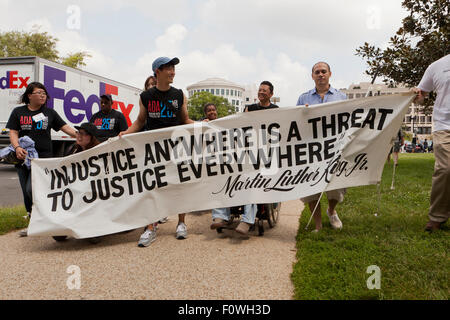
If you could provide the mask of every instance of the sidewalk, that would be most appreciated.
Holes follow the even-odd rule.
[[[275,228],[271,229],[265,223],[265,235],[260,238],[255,230],[248,239],[243,238],[231,230],[225,230],[223,234],[219,234],[209,228],[211,217],[210,211],[187,214],[188,240],[178,240],[174,237],[177,220],[177,216],[171,216],[169,222],[159,226],[157,240],[145,249],[136,246],[142,229],[130,233],[106,236],[99,244],[93,245],[84,240],[70,239],[64,242],[57,243],[50,237],[36,237],[20,238],[15,231],[0,237],[0,299],[195,299],[292,299],[293,287],[290,278],[296,253],[295,240],[298,228],[298,220],[304,205],[299,201],[283,202],[279,222]],[[69,290],[66,283],[71,274],[67,273],[67,268],[72,265],[79,266],[81,273],[81,290]]]

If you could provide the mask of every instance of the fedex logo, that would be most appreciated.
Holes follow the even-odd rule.
[[[120,108],[120,111],[124,114],[125,118],[129,127],[132,123],[129,117],[133,107],[133,104],[124,105],[126,104],[117,100],[113,99],[113,103],[112,108],[116,110]],[[100,96],[104,94],[110,94],[113,96],[118,95],[118,88],[119,87],[108,84],[101,82],[100,83]]]
[[[0,78],[0,88],[3,89],[17,89],[26,88],[28,84],[28,79],[29,81],[30,77],[21,77],[17,76],[19,71],[15,70],[17,71],[7,71],[5,77]]]
[[[63,108],[65,115],[70,122],[74,123],[78,123],[89,120],[92,116],[93,112],[93,105],[96,104],[100,108],[100,96],[104,94],[110,94],[113,96],[118,96],[118,87],[108,84],[100,82],[99,91],[99,95],[93,94],[86,98],[83,95],[80,91],[73,89],[66,92],[63,88],[58,88],[55,82],[56,81],[66,82],[66,71],[58,69],[48,66],[44,66],[44,84],[48,92],[50,97],[47,103],[47,107],[54,108],[54,100],[58,99],[63,101]],[[133,104],[126,104],[113,98],[114,102],[112,108],[116,109],[120,108],[120,110],[124,115],[130,127],[132,123],[129,117],[132,109],[133,109]]]

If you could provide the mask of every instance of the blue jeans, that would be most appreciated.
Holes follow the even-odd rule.
[[[254,224],[256,216],[257,210],[257,204],[250,204],[248,205],[244,205],[244,213],[242,217],[241,216],[241,221],[250,224]],[[231,213],[230,208],[218,208],[216,209],[212,209],[212,217],[213,219],[218,218],[228,221],[230,218]]]
[[[33,204],[32,198],[31,177],[31,169],[29,169],[24,165],[15,165],[18,174],[19,180],[21,187],[23,195],[25,207],[27,212],[31,213],[32,209],[32,202]]]

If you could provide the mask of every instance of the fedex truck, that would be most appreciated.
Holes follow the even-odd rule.
[[[123,113],[129,125],[137,118],[139,111],[139,96],[141,89],[127,85],[87,72],[73,68],[37,57],[12,57],[8,58],[0,58],[0,148],[9,145],[9,131],[5,127],[12,111],[16,106],[23,105],[19,101],[28,84],[35,81],[43,83],[49,94],[47,108],[53,108],[72,127],[81,123],[89,121],[92,115],[100,110],[100,96],[104,94],[111,94],[113,99],[113,108]],[[61,156],[69,145],[75,140],[61,131],[57,132],[52,130],[52,138],[55,156]]]

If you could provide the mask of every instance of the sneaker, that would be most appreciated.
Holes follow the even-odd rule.
[[[168,220],[168,217],[166,217],[158,221],[159,224],[163,224],[167,222],[168,222],[169,218]]]
[[[250,224],[241,221],[237,227],[236,227],[235,231],[243,235],[247,235],[249,230],[251,226]]]
[[[341,221],[338,216],[336,212],[336,214],[330,216],[330,215],[327,208],[327,214],[329,218],[331,226],[335,229],[342,229],[343,226]]]
[[[226,226],[227,222],[228,221],[219,218],[215,218],[214,220],[213,218],[213,222],[210,226],[210,229],[216,229]]]
[[[182,239],[186,239],[187,237],[187,229],[186,225],[182,222],[181,222],[177,225],[176,234],[176,238],[181,240]]]
[[[24,229],[20,231],[19,234],[20,237],[27,237],[27,229]]]
[[[157,231],[153,230],[146,229],[142,235],[140,237],[138,244],[139,247],[147,247],[153,242],[156,240],[156,232]]]

